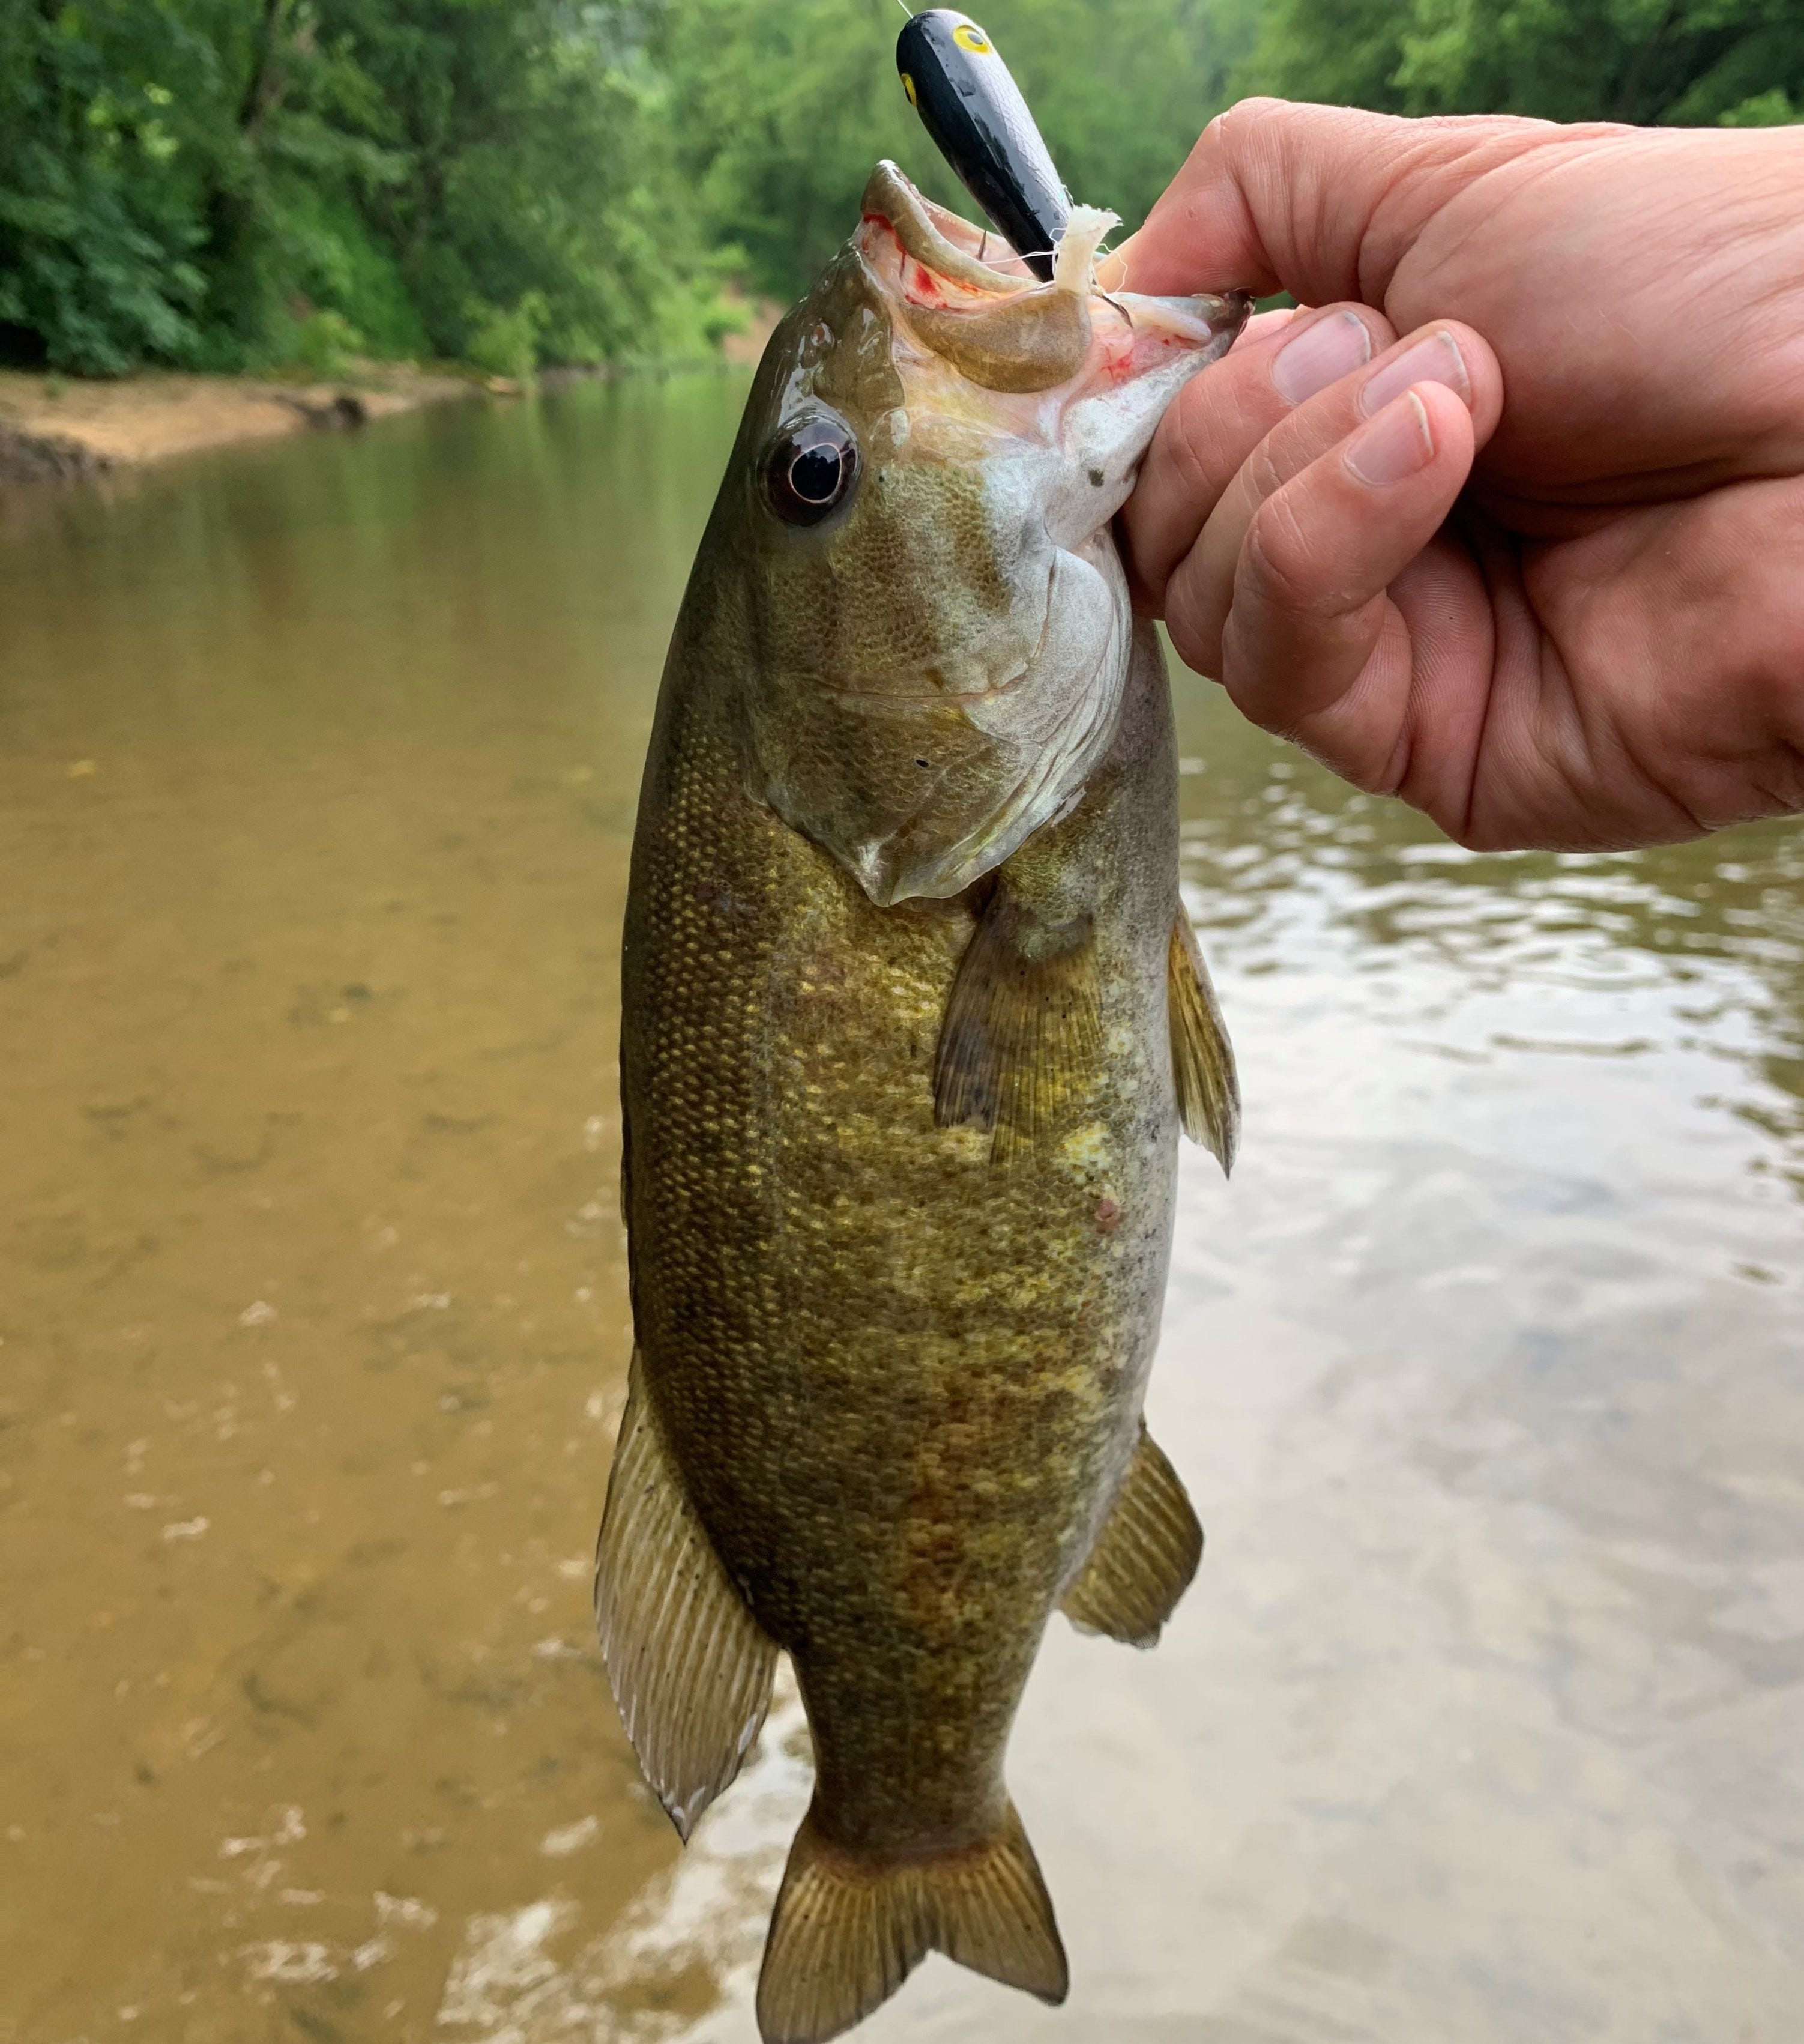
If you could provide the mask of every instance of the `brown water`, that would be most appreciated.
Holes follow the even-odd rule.
[[[0,521],[0,2040],[560,2044],[750,2040],[750,1971],[807,1773],[793,1701],[685,1858],[638,1782],[589,1643],[586,1575],[628,1343],[616,1185],[615,955],[632,803],[661,650],[743,387],[700,380],[608,387],[214,459],[120,489],[15,499]],[[1804,1997],[1804,834],[1774,827],[1639,859],[1474,859],[1242,728],[1201,682],[1180,687],[1188,881],[1241,1051],[1248,1125],[1233,1188],[1189,1153],[1153,1419],[1210,1527],[1203,1574],[1154,1656],[1054,1630],[1012,1749],[1011,1779],[1060,1906],[1075,1988],[1054,2012],[932,1961],[866,2036],[1080,2044],[1791,2044]]]

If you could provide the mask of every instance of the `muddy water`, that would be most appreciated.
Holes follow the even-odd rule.
[[[807,1769],[793,1702],[685,1859],[638,1784],[589,1643],[585,1576],[628,1350],[612,1071],[616,947],[632,801],[661,649],[743,389],[698,381],[606,389],[213,460],[119,490],[14,501],[0,532],[0,2041],[515,2044],[750,2039],[750,1972]],[[1180,689],[1187,879],[1240,1047],[1249,1107],[1234,1185],[1190,1155],[1153,1418],[1210,1528],[1203,1575],[1154,1656],[1054,1631],[1027,1704],[1011,1768],[1072,1949],[1073,1999],[1055,2013],[931,1961],[868,2036],[1154,2044],[1782,2044],[1804,2000],[1804,834],[1773,828],[1640,859],[1472,859],[1239,727],[1201,683]]]

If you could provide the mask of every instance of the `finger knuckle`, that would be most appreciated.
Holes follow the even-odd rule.
[[[1165,624],[1175,649],[1185,664],[1196,672],[1213,676],[1219,675],[1222,659],[1219,621],[1212,608],[1183,586],[1184,579],[1180,571],[1169,590]]]
[[[1302,528],[1291,493],[1281,489],[1266,498],[1250,522],[1242,551],[1242,570],[1267,601],[1304,617],[1322,619],[1341,615],[1349,606],[1348,594],[1322,579],[1321,550],[1314,536]]]
[[[1218,677],[1238,709],[1253,723],[1276,736],[1292,737],[1292,719],[1287,715],[1284,694],[1261,686],[1262,664],[1257,644],[1249,644],[1244,622],[1238,612],[1231,612],[1222,631]]]
[[[1197,498],[1204,513],[1212,508],[1219,491],[1218,455],[1213,409],[1194,383],[1184,392],[1167,416],[1170,422],[1169,455],[1174,459],[1185,490]]]
[[[1287,478],[1286,466],[1277,442],[1278,436],[1269,436],[1256,445],[1243,465],[1242,474],[1251,498],[1257,505],[1269,502],[1281,489]]]
[[[1258,134],[1279,111],[1286,108],[1286,103],[1270,95],[1259,94],[1242,98],[1212,119],[1206,133],[1215,133],[1224,140],[1238,141],[1243,134]]]

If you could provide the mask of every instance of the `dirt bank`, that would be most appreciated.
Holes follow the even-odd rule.
[[[429,404],[482,394],[486,386],[466,378],[387,367],[350,380],[301,383],[252,378],[154,374],[109,381],[85,381],[33,373],[0,371],[0,484],[93,474],[239,441],[274,438],[315,429],[350,427]]]
[[[520,386],[503,378],[428,372],[399,365],[369,364],[347,380],[307,382],[158,372],[111,380],[91,380],[0,369],[0,486],[93,474],[241,441],[273,439],[317,428],[345,428],[437,402],[489,395],[519,396]],[[781,313],[776,302],[727,294],[743,311],[745,325],[721,342],[721,359],[731,367],[756,364]],[[551,370],[544,374],[545,386],[606,371]]]

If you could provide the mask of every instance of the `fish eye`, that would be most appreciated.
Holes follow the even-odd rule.
[[[843,421],[831,415],[819,413],[786,428],[780,433],[766,463],[766,489],[773,508],[787,523],[808,527],[821,522],[845,499],[857,478],[859,454],[855,438]]]

